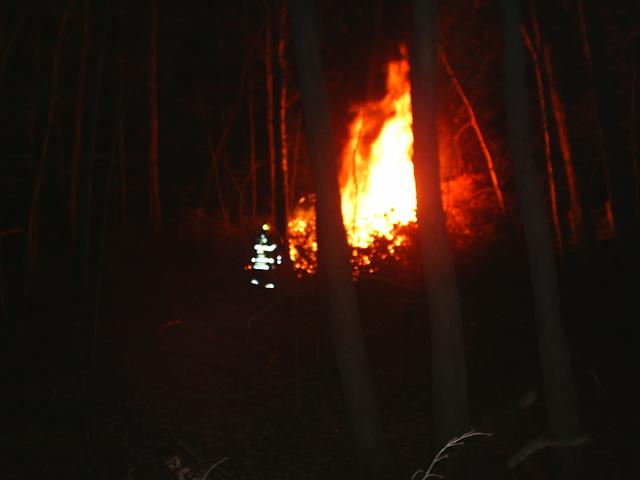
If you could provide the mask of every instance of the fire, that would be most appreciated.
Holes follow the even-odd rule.
[[[355,247],[366,248],[372,245],[376,238],[382,236],[390,240],[394,239],[398,245],[406,240],[394,236],[394,230],[400,225],[405,225],[416,221],[416,196],[412,157],[413,151],[413,140],[410,84],[408,79],[409,65],[407,59],[389,62],[387,78],[387,95],[379,101],[367,103],[357,108],[349,129],[349,139],[341,155],[341,198],[342,212],[349,243]]]
[[[340,181],[342,214],[348,241],[352,249],[354,270],[374,271],[373,259],[399,258],[400,249],[411,246],[410,232],[416,223],[416,194],[413,163],[413,139],[409,66],[405,49],[401,49],[402,57],[387,64],[386,95],[381,99],[367,102],[353,108],[353,116],[348,129],[348,137],[340,157],[341,162]],[[293,211],[288,226],[290,256],[297,271],[314,272],[316,268],[315,202],[312,196],[302,198]],[[480,206],[474,197],[478,176],[463,174],[456,178],[443,180],[442,190],[449,232],[464,241],[472,235],[470,210]],[[441,160],[446,161],[449,155],[441,149]]]
[[[342,214],[348,241],[353,248],[354,262],[361,267],[371,264],[371,252],[362,252],[378,240],[385,239],[385,252],[376,252],[385,257],[394,254],[396,248],[409,242],[407,236],[398,234],[398,227],[416,222],[416,196],[412,157],[413,143],[409,65],[404,48],[401,59],[389,62],[387,68],[386,95],[382,99],[365,103],[354,108],[347,141],[341,153],[341,164],[340,181]],[[315,271],[317,245],[315,235],[315,220],[314,199],[303,197],[292,213],[288,227],[290,256],[296,269],[311,273]]]

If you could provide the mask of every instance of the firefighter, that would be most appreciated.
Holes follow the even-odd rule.
[[[253,254],[250,267],[251,275],[250,283],[255,286],[271,289],[275,288],[274,272],[278,265],[282,265],[282,256],[279,251],[279,247],[278,243],[272,240],[269,235],[271,230],[270,224],[265,223],[262,226],[253,246]]]

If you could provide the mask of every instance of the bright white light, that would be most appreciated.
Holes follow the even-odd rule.
[[[272,252],[278,247],[274,244],[266,245],[255,244],[257,245],[254,245],[254,249],[259,253],[266,252]]]
[[[257,279],[251,279],[251,284],[254,285],[258,285],[259,283]]]
[[[276,288],[274,287],[276,286],[272,283],[267,283],[266,285],[265,283],[265,288],[270,289]]]

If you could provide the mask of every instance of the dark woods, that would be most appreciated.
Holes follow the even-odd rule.
[[[640,418],[632,403],[636,386],[640,199],[639,59],[640,9],[636,2],[435,0],[333,2],[284,1],[178,2],[103,0],[0,2],[0,344],[8,421],[0,429],[0,444],[16,460],[0,466],[12,478],[32,478],[52,465],[61,478],[179,478],[179,468],[165,462],[175,449],[195,477],[267,478],[272,476],[366,478],[426,478],[430,460],[449,441],[475,429],[492,434],[451,447],[432,472],[461,478],[636,478],[640,446],[634,434]],[[395,256],[379,254],[394,241],[388,238],[366,251],[376,267],[353,276],[357,246],[349,246],[341,213],[342,164],[349,126],[360,106],[385,96],[385,65],[404,56],[410,64],[417,225],[403,226],[413,245]],[[252,254],[252,240],[262,223],[271,224],[286,258],[273,296],[251,289],[243,269]],[[317,238],[317,274],[301,274],[288,259],[290,224],[301,204],[312,206]],[[475,214],[463,233],[453,228],[448,181],[462,177],[475,179],[467,208]],[[229,456],[227,467],[214,461]]]

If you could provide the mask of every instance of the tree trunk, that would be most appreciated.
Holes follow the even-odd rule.
[[[267,127],[269,151],[269,188],[270,199],[269,203],[270,209],[269,213],[272,219],[275,220],[276,212],[276,153],[275,134],[276,130],[275,125],[274,77],[273,58],[273,18],[274,14],[270,2],[267,5],[266,31],[265,40],[265,56],[264,60],[267,97]]]
[[[441,448],[449,439],[469,430],[469,419],[464,348],[459,296],[452,256],[446,230],[441,191],[437,130],[437,47],[436,0],[413,0],[413,43],[411,53],[411,72],[414,145],[414,164],[416,181],[418,226],[431,331],[433,390],[434,447]]]
[[[149,0],[150,10],[150,40],[149,63],[149,83],[150,105],[150,180],[149,201],[151,224],[154,229],[159,228],[161,223],[161,209],[159,183],[158,140],[158,116],[157,71],[157,42],[158,20],[158,5],[157,0]]]
[[[87,57],[89,45],[90,29],[91,7],[91,0],[86,0],[85,4],[83,22],[82,39],[79,63],[74,122],[74,140],[71,158],[69,191],[68,210],[68,232],[70,244],[74,244],[76,239],[77,205],[79,166],[82,148],[83,130],[84,121],[83,118],[84,110],[86,73]]]
[[[529,111],[527,101],[524,55],[520,32],[521,20],[519,2],[511,0],[501,0],[503,38],[506,104],[509,137],[516,187],[522,213],[532,283],[537,336],[547,418],[548,435],[553,438],[567,438],[580,436],[581,430],[569,350],[560,315],[558,282],[549,227],[546,218],[544,201],[530,146]],[[554,472],[557,478],[581,478],[582,473],[579,447],[556,449]]]
[[[634,174],[635,198],[635,221],[640,223],[640,134],[638,120],[638,111],[640,108],[638,90],[639,77],[638,72],[640,63],[637,59],[633,69],[633,73],[631,83],[630,119],[631,131],[633,136],[632,140],[632,150]],[[636,60],[640,54],[640,38],[636,38],[635,56]]]
[[[615,71],[607,54],[596,5],[592,2],[585,2],[584,14],[586,26],[585,41],[590,47],[593,86],[595,95],[596,110],[601,132],[604,158],[609,174],[611,198],[619,269],[628,301],[633,301],[636,294],[637,274],[640,263],[640,257],[638,253],[638,226],[634,216],[633,169],[629,147],[629,142],[623,131],[616,103],[616,94]]]
[[[73,0],[69,1],[62,12],[57,35],[57,39],[53,55],[49,103],[41,148],[35,172],[35,177],[30,202],[27,223],[27,242],[26,287],[28,289],[29,281],[28,279],[33,272],[38,261],[39,247],[39,233],[38,228],[40,216],[40,199],[44,177],[44,171],[57,105],[60,75],[60,59],[69,13]]]
[[[254,86],[252,81],[249,87],[248,102],[249,130],[250,181],[251,185],[251,219],[254,224],[257,220],[257,178],[256,157],[255,128],[254,99],[253,90]]]
[[[372,379],[360,322],[356,292],[352,282],[349,254],[341,211],[337,164],[337,152],[333,138],[328,100],[322,70],[312,3],[307,0],[290,0],[289,4],[305,130],[312,174],[317,197],[316,207],[319,254],[319,269],[327,288],[335,351],[358,463],[363,478],[369,479],[390,478],[390,460],[382,433],[372,385]]]
[[[551,60],[551,56],[549,45],[545,44],[543,51],[543,55],[548,84],[549,94],[550,98],[559,139],[560,149],[562,155],[570,198],[570,209],[571,227],[574,241],[580,252],[584,263],[588,262],[588,257],[586,243],[582,209],[573,163],[565,113],[564,106],[560,97]]]
[[[531,0],[531,20],[535,42],[535,51],[540,65],[544,64],[544,68],[546,75],[546,85],[558,137],[558,143],[563,162],[569,193],[570,208],[569,212],[570,228],[572,238],[567,242],[575,244],[578,250],[586,274],[590,269],[590,265],[586,234],[585,222],[579,190],[574,168],[564,106],[561,99],[551,59],[551,52],[548,42],[542,40],[541,32],[535,1]]]
[[[275,226],[281,237],[285,240],[287,232],[287,198],[288,194],[286,128],[286,66],[285,51],[286,41],[284,20],[286,19],[286,8],[283,2],[274,2],[275,7],[270,18],[272,23],[271,32],[278,32],[277,49],[271,48],[271,58],[273,77],[273,99],[274,109],[277,109],[277,115],[274,111],[273,127],[274,131],[274,149],[275,189],[274,193],[275,201]]]
[[[556,237],[557,246],[561,257],[564,253],[564,243],[558,210],[558,206],[557,191],[555,185],[555,175],[551,152],[551,145],[547,107],[544,85],[541,69],[541,62],[538,53],[539,49],[536,49],[526,29],[521,27],[524,41],[531,56],[535,74],[540,113],[543,138],[544,142],[545,162],[546,167],[551,211]]]
[[[86,108],[84,118],[83,162],[79,177],[78,204],[77,266],[76,287],[75,324],[77,359],[84,374],[91,367],[95,348],[95,336],[98,318],[99,276],[102,263],[100,244],[101,239],[96,230],[101,225],[97,221],[99,207],[106,209],[106,192],[102,202],[96,201],[96,160],[98,152],[99,127],[103,97],[104,72],[111,14],[111,0],[95,0],[92,18],[92,31],[96,31],[96,40],[90,47],[86,93]],[[106,181],[112,175],[110,170]]]

